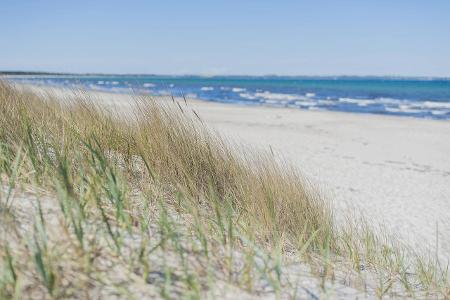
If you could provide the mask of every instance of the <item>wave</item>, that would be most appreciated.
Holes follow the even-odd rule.
[[[155,87],[156,85],[152,83],[144,83],[143,86],[147,88],[150,87]]]
[[[426,101],[422,103],[422,107],[427,108],[433,108],[446,109],[450,109],[450,102],[442,102]]]
[[[343,97],[338,99],[339,102],[344,103],[355,104],[359,106],[380,105],[378,104],[387,105],[399,105],[411,102],[407,100],[396,99],[392,98],[381,97],[373,99],[367,99],[351,98],[347,98]]]
[[[322,99],[317,99],[319,100],[316,100],[319,105],[329,106],[333,106],[336,105],[336,101],[331,100],[327,99],[326,100]]]
[[[239,96],[244,99],[269,105],[279,106],[282,105],[291,107],[295,107],[311,109],[321,109],[340,110],[358,112],[365,112],[390,113],[398,115],[410,115],[433,116],[437,118],[446,118],[450,113],[450,103],[446,102],[426,101],[419,102],[408,100],[383,97],[372,99],[363,99],[342,97],[337,99],[333,99],[329,97],[324,99],[317,98],[315,93],[313,97],[310,93],[306,93],[305,96],[296,94],[272,93],[268,91],[263,92],[247,93],[240,93]]]
[[[445,115],[449,114],[450,116],[450,110],[439,110],[441,111],[436,110],[432,110],[431,112],[433,115],[437,115],[442,116],[440,115]]]
[[[206,87],[203,87],[199,90],[204,91],[213,91],[214,89],[214,87],[208,87],[210,86]]]
[[[314,106],[324,108],[332,106],[336,107],[339,103],[343,107],[347,106],[352,107],[360,107],[366,111],[370,111],[372,106],[376,106],[378,111],[383,108],[386,112],[399,113],[415,114],[422,113],[428,113],[436,115],[446,115],[450,109],[450,103],[444,102],[427,101],[421,102],[417,102],[406,100],[383,97],[372,99],[363,99],[342,97],[337,99],[328,98],[324,99],[317,98],[315,93],[307,93],[304,95],[281,93],[273,93],[268,91],[251,93],[249,92],[239,93],[239,97],[247,100],[258,101],[263,103],[276,105],[289,104],[301,107],[310,107]]]
[[[291,94],[276,93],[272,93],[268,91],[264,91],[266,92],[258,92],[254,94],[254,96],[268,100],[269,100],[290,101],[302,99],[303,98],[301,95]]]
[[[297,101],[296,100],[295,105],[303,107],[308,107],[317,106],[318,103],[313,101]]]
[[[242,98],[246,99],[253,100],[257,99],[257,97],[251,94],[247,93],[241,93],[238,95]]]
[[[414,109],[407,105],[401,105],[398,107],[385,107],[386,112],[399,113],[417,114],[420,113],[426,113],[426,110]]]
[[[232,91],[237,93],[246,91],[246,89],[245,88],[241,88],[236,87],[232,88]]]

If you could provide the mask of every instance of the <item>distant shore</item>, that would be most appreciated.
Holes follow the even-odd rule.
[[[222,77],[261,77],[298,78],[350,78],[379,79],[383,78],[400,79],[407,79],[428,80],[432,79],[443,80],[450,80],[450,77],[442,76],[416,76],[394,75],[344,75],[340,74],[318,75],[279,75],[275,74],[253,75],[231,74],[216,74],[212,75],[190,74],[189,73],[183,74],[163,74],[141,73],[113,73],[91,72],[61,72],[39,71],[30,71],[8,70],[0,70],[0,76],[3,75],[7,76],[11,75],[15,76],[28,75],[35,75],[76,76],[177,76]]]

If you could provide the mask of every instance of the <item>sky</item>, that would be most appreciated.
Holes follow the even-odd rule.
[[[450,0],[421,1],[413,0],[370,0],[288,1],[248,0],[136,1],[91,1],[1,0],[0,5],[0,70],[26,70],[30,71],[120,73],[228,75],[385,75],[450,77]]]

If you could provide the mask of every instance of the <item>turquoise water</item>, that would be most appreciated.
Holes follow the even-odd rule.
[[[95,90],[108,91],[120,93],[146,93],[154,95],[171,95],[192,97],[205,100],[218,102],[249,105],[265,105],[281,107],[291,107],[310,110],[323,110],[394,115],[438,119],[450,119],[450,79],[432,79],[348,77],[283,77],[269,76],[261,77],[239,76],[217,76],[213,77],[187,76],[127,75],[90,76],[69,75],[71,76],[11,76],[11,80],[36,84],[72,87],[80,87]]]

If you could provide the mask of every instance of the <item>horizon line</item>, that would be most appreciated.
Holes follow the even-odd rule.
[[[65,72],[43,71],[5,70],[0,70],[0,75],[39,75],[72,76],[156,76],[179,77],[186,77],[190,76],[195,77],[279,77],[302,78],[332,78],[336,77],[345,78],[386,78],[409,79],[407,78],[416,79],[450,79],[450,76],[438,76],[416,75],[372,75],[368,74],[364,75],[340,74],[303,75],[293,75],[271,74],[262,74],[258,75],[248,74],[219,74],[185,73],[174,74],[154,73],[134,73],[130,72],[122,73],[100,72]]]

